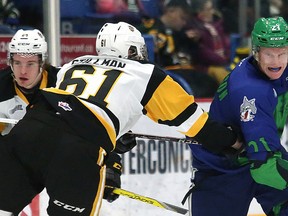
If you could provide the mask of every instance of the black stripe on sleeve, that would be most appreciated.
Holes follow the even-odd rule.
[[[165,78],[167,76],[165,72],[156,66],[154,68],[151,76],[145,91],[144,95],[141,101],[142,106],[145,107],[145,106],[151,98],[153,94],[157,88],[160,84]],[[143,113],[145,114],[146,112],[144,109]]]
[[[197,104],[195,103],[190,104],[180,115],[179,115],[174,119],[173,120],[169,120],[161,121],[163,120],[158,120],[158,123],[163,124],[170,126],[178,126],[180,125],[192,115],[193,115],[197,108]]]

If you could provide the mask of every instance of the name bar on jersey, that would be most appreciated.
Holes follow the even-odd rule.
[[[100,65],[104,65],[110,67],[120,68],[124,68],[126,65],[127,64],[122,62],[114,59],[108,59],[90,58],[79,58],[74,60],[73,60],[71,64],[73,65],[80,64],[87,64]]]

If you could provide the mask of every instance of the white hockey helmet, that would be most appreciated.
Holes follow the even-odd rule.
[[[8,62],[10,62],[11,58],[11,54],[16,54],[14,53],[21,54],[22,56],[41,55],[42,61],[43,63],[47,58],[47,43],[44,36],[38,29],[31,30],[27,30],[19,29],[12,38],[10,44],[9,42],[8,51]]]
[[[115,24],[111,23],[107,23],[103,25],[98,34],[96,40],[96,50],[99,56],[105,55],[137,60],[148,60],[147,50],[146,46],[145,41],[140,32],[133,26],[127,23],[123,22],[119,22]]]

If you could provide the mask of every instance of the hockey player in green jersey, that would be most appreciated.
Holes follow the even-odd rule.
[[[279,106],[283,98],[280,96],[288,90],[288,70],[287,66],[288,60],[288,25],[282,17],[276,18],[262,18],[258,19],[251,34],[252,40],[252,55],[242,60],[224,81],[219,88],[211,104],[209,115],[215,120],[241,129],[245,146],[239,157],[228,157],[223,154],[217,154],[209,152],[200,146],[190,145],[193,157],[192,165],[194,170],[192,179],[193,185],[191,196],[191,215],[196,216],[210,216],[214,215],[229,216],[247,216],[251,200],[255,198],[262,208],[266,215],[277,216],[288,216],[288,191],[287,187],[288,177],[288,153],[281,144],[277,127],[283,126],[287,116],[287,110],[280,111],[286,106]],[[276,124],[274,116],[275,112],[279,124]],[[274,111],[278,102],[279,107]]]

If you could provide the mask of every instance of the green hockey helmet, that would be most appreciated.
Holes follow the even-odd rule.
[[[283,47],[288,46],[288,26],[285,20],[281,17],[276,17],[278,18],[262,18],[258,19],[254,26],[254,28],[252,32],[252,49],[254,50],[258,47]]]

